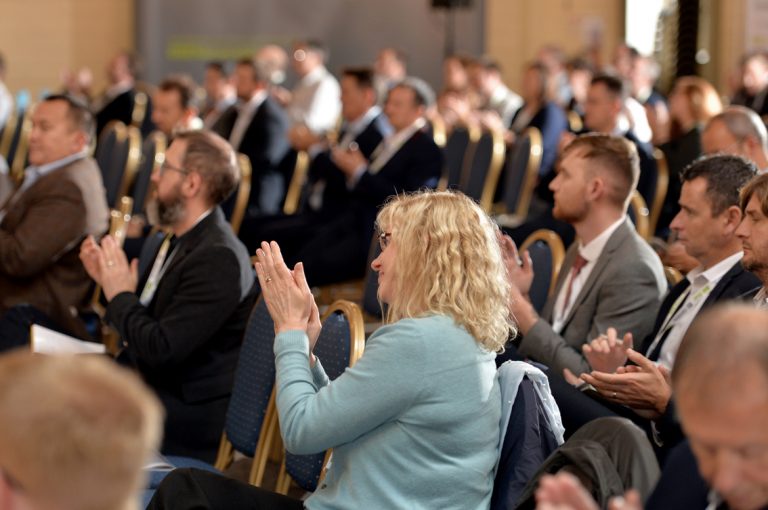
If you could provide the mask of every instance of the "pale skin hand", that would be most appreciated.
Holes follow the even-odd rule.
[[[590,374],[582,374],[580,379],[590,384],[607,400],[633,408],[640,415],[650,419],[655,419],[664,413],[671,397],[670,373],[665,367],[659,366],[641,354],[629,348],[627,352],[628,359],[637,365],[621,367],[613,374],[594,371]]]
[[[257,250],[257,261],[255,265],[263,296],[273,321],[276,333],[294,330],[299,330],[307,333],[310,345],[310,364],[314,366],[315,358],[312,351],[319,335],[321,327],[318,310],[306,279],[302,262],[298,263],[292,272],[286,265],[283,259],[278,245],[274,242],[270,243],[262,242],[261,248]]]
[[[599,507],[592,497],[580,483],[576,477],[569,473],[561,472],[554,475],[546,475],[542,477],[535,495],[537,504],[537,510],[598,510]],[[608,510],[642,510],[642,504],[639,494],[633,490],[628,490],[623,497],[616,497],[611,499],[608,506]]]
[[[110,301],[117,295],[123,292],[136,293],[138,278],[138,260],[134,259],[130,265],[124,252],[111,236],[106,236],[102,239],[100,247],[95,241],[91,235],[81,244],[80,258],[86,270],[93,280],[101,286],[105,298]]]
[[[614,373],[617,369],[625,364],[627,360],[626,350],[633,348],[633,337],[631,333],[626,333],[621,341],[618,338],[618,334],[615,328],[608,328],[606,334],[601,335],[582,347],[582,352],[593,370],[606,373]]]
[[[362,166],[366,166],[368,162],[363,154],[358,150],[352,150],[342,149],[337,147],[331,150],[331,158],[340,170],[344,173],[347,178],[352,177],[357,169]]]
[[[500,235],[499,240],[503,259],[510,285],[509,310],[521,333],[526,334],[538,319],[538,315],[527,297],[534,276],[532,260],[527,250],[520,258],[514,241],[508,235]],[[522,266],[517,263],[518,259],[522,259]]]

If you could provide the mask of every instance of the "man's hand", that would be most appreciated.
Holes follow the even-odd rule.
[[[617,332],[615,328],[608,328],[606,334],[601,335],[582,347],[582,352],[593,370],[606,373],[612,373],[625,364],[627,360],[626,350],[633,347],[633,335],[628,331],[624,336],[622,341],[617,338]]]
[[[662,257],[663,264],[673,267],[678,270],[683,274],[687,273],[691,270],[699,265],[699,262],[688,254],[683,245],[678,241],[669,245]]]
[[[538,488],[535,494],[537,505],[536,510],[598,510],[599,506],[588,492],[574,475],[561,471],[554,475],[545,475],[540,479]],[[608,510],[642,510],[642,502],[638,492],[634,490],[628,490],[623,497],[616,497],[611,499],[608,505]]]
[[[130,292],[135,293],[138,281],[138,259],[134,259],[129,265],[126,255],[111,236],[105,236],[101,243],[101,249],[99,253],[98,271],[100,274],[100,281],[97,280],[101,285],[105,297],[109,302],[118,294],[125,292]]]
[[[358,149],[350,150],[342,149],[337,147],[331,150],[331,158],[336,165],[345,175],[348,179],[353,177],[358,168],[367,166],[368,162],[363,154]]]
[[[100,263],[101,251],[100,247],[91,234],[82,242],[80,249],[79,257],[88,275],[95,281],[97,285],[101,285],[101,268]]]
[[[314,144],[323,141],[320,137],[311,132],[304,124],[299,124],[290,128],[288,132],[288,138],[292,147],[297,150],[306,150]]]
[[[590,384],[605,398],[610,401],[631,407],[641,415],[650,419],[655,419],[664,413],[671,397],[670,372],[664,367],[658,366],[643,355],[629,348],[627,352],[628,359],[637,365],[635,366],[620,367],[614,375],[595,371],[590,374],[582,374],[581,379]]]

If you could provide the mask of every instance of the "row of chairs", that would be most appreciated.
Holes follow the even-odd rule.
[[[525,131],[508,154],[502,133],[494,130],[484,130],[474,127],[457,127],[448,136],[444,149],[446,164],[446,169],[439,187],[443,189],[456,189],[475,199],[486,212],[494,212],[508,216],[508,221],[515,221],[519,224],[525,220],[539,173],[542,154],[542,140],[540,131],[533,127]],[[494,204],[502,174],[505,175],[499,203]]]
[[[144,211],[151,187],[151,175],[163,164],[168,141],[162,133],[155,131],[142,141],[141,133],[135,125],[127,126],[119,121],[112,121],[105,127],[100,136],[95,151],[95,158],[101,170],[108,204],[113,207],[120,203],[124,197],[130,197],[133,201],[133,215]],[[238,163],[241,173],[241,181],[233,201],[229,219],[234,232],[238,232],[246,211],[250,194],[252,171],[249,159],[243,154],[238,154]]]
[[[250,484],[262,486],[265,470],[271,454],[281,444],[275,400],[275,360],[273,351],[274,327],[265,302],[259,298],[252,312],[247,325],[236,372],[235,381],[217,458],[213,466],[194,459],[170,456],[167,460],[176,467],[195,467],[212,471],[224,472],[235,461],[235,451],[253,459],[248,478]],[[350,302],[338,301],[328,308],[322,319],[323,327],[315,349],[316,355],[322,360],[324,369],[332,381],[358,360],[364,349],[363,317],[358,306]],[[305,491],[314,491],[321,480],[331,452],[323,452],[316,455],[294,455],[281,449],[278,460],[281,464],[275,488],[280,493],[287,494],[292,480]],[[159,470],[150,473],[149,489],[153,490],[168,472]]]

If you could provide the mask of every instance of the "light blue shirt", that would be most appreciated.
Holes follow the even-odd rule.
[[[449,317],[430,316],[423,318],[402,320],[378,329],[368,340],[363,358],[330,384],[319,362],[310,370],[308,359],[308,340],[303,331],[292,331],[279,334],[275,342],[277,377],[277,404],[282,435],[287,449],[296,454],[311,454],[334,448],[331,464],[323,483],[304,503],[309,510],[382,509],[489,509],[493,485],[493,473],[498,453],[501,400],[493,353],[487,351]]]

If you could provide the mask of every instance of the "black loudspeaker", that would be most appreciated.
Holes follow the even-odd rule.
[[[447,9],[460,8],[469,8],[472,4],[472,0],[431,0],[431,4],[432,8],[443,8]]]

